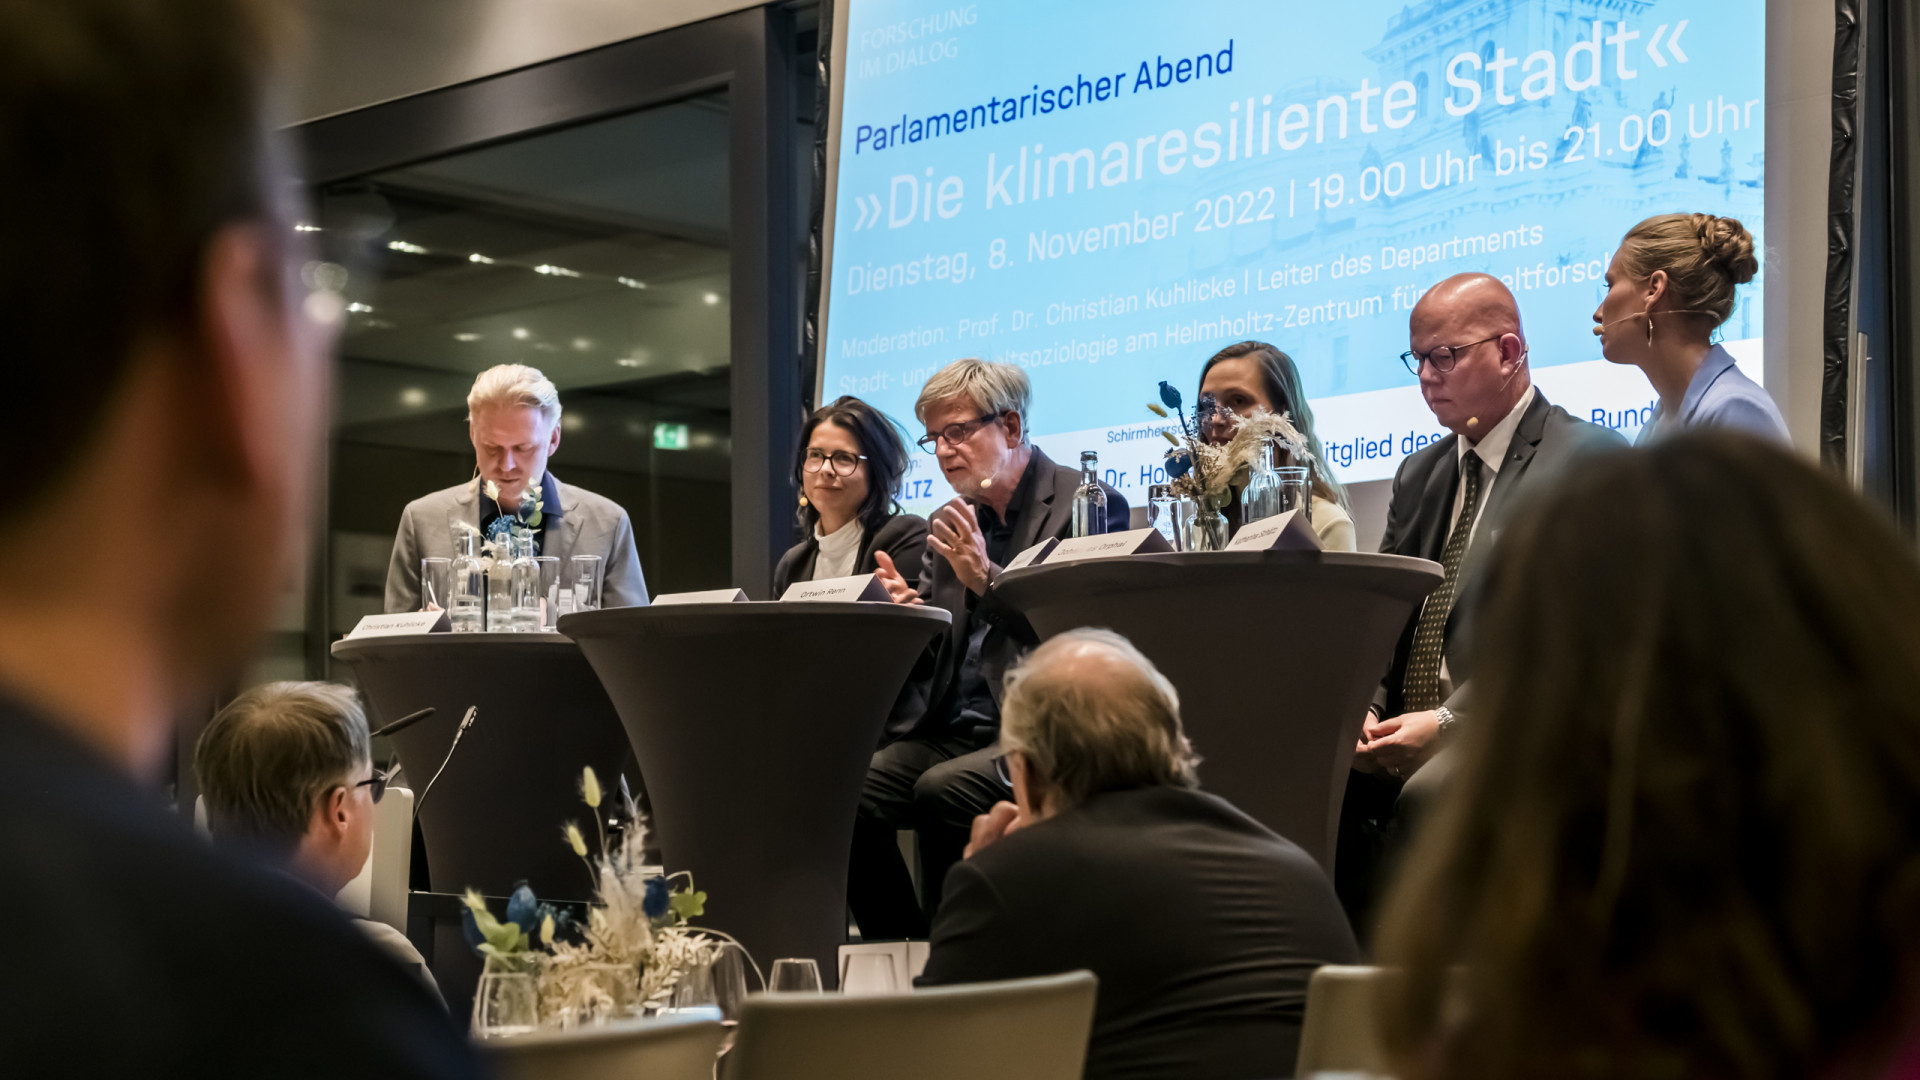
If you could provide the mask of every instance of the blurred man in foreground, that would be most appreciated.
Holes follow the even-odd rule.
[[[224,860],[163,805],[158,788],[175,717],[235,676],[298,567],[326,407],[326,355],[339,298],[302,287],[288,171],[267,115],[277,49],[268,4],[254,0],[0,0],[0,204],[11,213],[0,239],[0,323],[8,327],[8,370],[24,402],[11,438],[24,529],[59,528],[58,573],[47,548],[0,563],[0,853],[10,906],[22,919],[7,948],[9,987],[0,1025],[6,1072],[26,1076],[468,1076],[479,1072],[471,1051],[427,991],[379,953],[332,904],[288,880]]]
[[[1196,790],[1195,756],[1183,733],[1175,689],[1129,642],[1109,631],[1081,629],[1052,638],[1007,676],[1001,736],[1013,797],[976,820],[966,859],[948,873],[922,985],[986,981],[1091,969],[1100,982],[1086,1066],[1086,1077],[1222,1078],[1292,1075],[1309,977],[1318,965],[1355,963],[1359,951],[1330,884],[1312,857],[1220,798]]]

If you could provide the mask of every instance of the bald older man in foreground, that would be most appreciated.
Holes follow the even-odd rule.
[[[1358,947],[1328,880],[1311,856],[1218,797],[1196,790],[1196,756],[1183,733],[1175,689],[1131,644],[1110,631],[1082,629],[1052,638],[1006,677],[1001,740],[1012,802],[1001,802],[976,820],[966,858],[948,873],[921,985],[961,983],[1093,970],[1100,983],[1084,1076],[1198,1078],[1293,1075],[1308,979],[1317,966],[1355,962]]]
[[[1497,278],[1475,272],[1447,278],[1425,293],[1410,314],[1410,349],[1402,358],[1417,371],[1422,395],[1437,421],[1452,433],[1404,459],[1394,481],[1381,552],[1429,559],[1442,564],[1444,579],[1410,620],[1365,719],[1343,808],[1336,865],[1337,883],[1349,913],[1364,937],[1383,871],[1397,842],[1396,806],[1402,793],[1437,781],[1438,767],[1409,783],[1444,746],[1468,712],[1465,651],[1457,649],[1464,613],[1456,605],[1470,579],[1473,562],[1494,541],[1516,502],[1527,492],[1540,490],[1586,454],[1627,445],[1617,433],[1577,418],[1550,402],[1531,384],[1524,327],[1513,295]]]

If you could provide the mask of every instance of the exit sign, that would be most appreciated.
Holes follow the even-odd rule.
[[[653,444],[656,449],[667,450],[687,450],[690,444],[688,426],[683,423],[655,423],[653,430]]]

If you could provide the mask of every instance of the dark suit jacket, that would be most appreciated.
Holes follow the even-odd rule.
[[[913,514],[896,513],[879,529],[865,532],[855,562],[854,574],[870,573],[879,568],[874,551],[886,551],[905,580],[917,581],[921,572],[926,545],[927,521]],[[818,543],[810,528],[803,539],[782,555],[775,568],[773,598],[777,600],[793,582],[811,580],[818,553]]]
[[[1312,857],[1216,796],[1180,788],[1158,787],[1106,793],[999,841],[949,870],[921,985],[985,981],[1091,969],[1100,978],[1086,1077],[1246,1078],[1292,1076],[1309,976],[1320,965],[1357,963],[1358,948],[1329,882]]]
[[[953,621],[948,635],[935,640],[915,671],[914,680],[924,685],[928,708],[907,733],[915,735],[939,734],[959,687],[959,673],[976,620],[983,620],[992,627],[981,649],[981,668],[997,705],[1001,700],[1003,673],[1027,650],[1038,644],[1038,637],[1022,614],[1001,602],[993,588],[978,597],[960,581],[945,558],[929,555],[924,561],[917,589],[926,604],[948,609]],[[1080,480],[1080,470],[1056,464],[1036,446],[1022,480],[1030,489],[1008,508],[1020,505],[1008,558],[1049,538],[1067,539],[1071,534],[1073,497]],[[1124,496],[1103,482],[1107,505],[1107,532],[1127,530],[1131,512]],[[991,730],[973,733],[983,747],[996,736]]]
[[[473,1050],[427,989],[354,928],[345,912],[281,874],[227,860],[143,790],[81,744],[0,695],[0,860],[17,929],[7,946],[7,1006],[0,1010],[0,1073],[23,1076],[338,1077],[345,1076],[474,1077],[485,1073]]]
[[[1456,646],[1465,636],[1462,628],[1472,604],[1465,602],[1474,563],[1490,548],[1516,507],[1529,493],[1545,489],[1567,468],[1588,454],[1626,446],[1625,440],[1614,431],[1576,418],[1548,401],[1536,388],[1534,397],[1516,429],[1481,516],[1446,625],[1444,650],[1456,695],[1446,703],[1457,712],[1465,711],[1460,688],[1468,678],[1469,658]],[[1457,435],[1450,435],[1407,457],[1396,473],[1380,552],[1440,561],[1451,527],[1452,508],[1459,486]],[[1417,607],[1403,632],[1387,675],[1373,702],[1388,718],[1403,713],[1403,683],[1419,615]]]

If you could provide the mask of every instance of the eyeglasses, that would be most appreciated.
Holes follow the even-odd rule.
[[[818,473],[824,468],[833,475],[841,477],[851,476],[859,466],[860,462],[867,460],[866,455],[857,455],[842,451],[828,452],[812,448],[808,448],[802,467],[806,473]]]
[[[375,770],[369,779],[357,782],[352,787],[359,787],[366,786],[370,787],[370,797],[373,804],[378,804],[384,795],[390,778],[388,773],[380,770]]]
[[[1455,367],[1460,354],[1480,344],[1496,341],[1505,336],[1505,333],[1458,346],[1438,346],[1423,355],[1411,350],[1403,352],[1400,356],[1409,371],[1417,377],[1424,363],[1430,363],[1438,373],[1448,373]]]
[[[980,416],[971,421],[949,425],[937,433],[930,433],[916,441],[916,445],[930,454],[935,453],[939,442],[943,442],[950,446],[955,446],[969,438],[983,426],[1000,419],[1001,413],[989,413]]]
[[[991,763],[997,777],[1002,785],[1012,789],[1013,783],[1007,754],[1002,754],[993,758]]]

